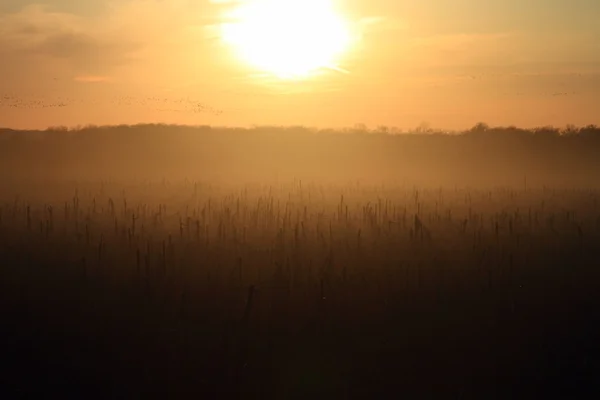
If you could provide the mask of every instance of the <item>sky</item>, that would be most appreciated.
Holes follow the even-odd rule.
[[[482,121],[492,125],[514,125],[522,127],[600,124],[600,2],[596,0],[360,0],[334,1],[336,11],[352,30],[352,43],[336,60],[335,68],[325,68],[304,79],[285,80],[240,60],[239,53],[219,36],[228,12],[241,5],[236,0],[1,0],[0,7],[0,126],[19,128],[158,122],[228,126],[274,125],[299,125],[336,128],[364,124],[370,127],[386,126],[408,129],[424,124],[437,129],[464,129]],[[299,21],[298,25],[308,32],[314,31],[314,20]]]

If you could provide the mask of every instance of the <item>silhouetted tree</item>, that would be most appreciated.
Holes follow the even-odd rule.
[[[575,125],[571,124],[567,124],[567,126],[561,131],[562,135],[568,136],[577,135],[579,132],[579,130]]]
[[[541,127],[533,129],[533,134],[538,137],[547,138],[556,138],[560,136],[560,130],[557,128],[550,126],[544,126],[546,127]]]
[[[480,122],[476,124],[469,130],[474,133],[479,133],[486,132],[490,129],[489,125],[483,122]]]

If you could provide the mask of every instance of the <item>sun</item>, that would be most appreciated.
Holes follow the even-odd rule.
[[[227,22],[221,25],[221,37],[224,42],[232,46],[240,58],[254,67],[283,79],[291,79],[304,78],[323,68],[340,69],[336,64],[342,54],[350,48],[351,38],[348,24],[335,9],[331,0],[252,0],[242,2],[227,15]]]

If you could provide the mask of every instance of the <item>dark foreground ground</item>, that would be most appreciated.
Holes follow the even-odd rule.
[[[40,288],[16,284],[12,292],[3,286],[2,303],[2,393],[14,398],[73,396],[84,398],[184,398],[198,397],[339,398],[383,397],[436,398],[544,398],[549,395],[570,398],[587,398],[599,392],[598,294],[584,289],[566,294],[556,287],[530,281],[515,297],[515,310],[504,299],[505,293],[499,289],[450,295],[400,296],[393,302],[382,304],[378,315],[356,317],[351,309],[336,316],[315,293],[310,300],[314,312],[299,316],[286,311],[289,304],[275,303],[279,313],[260,327],[251,312],[247,320],[242,312],[229,318],[222,314],[219,296],[205,296],[194,311],[174,313],[139,288],[115,289],[100,281],[66,288],[63,283],[51,294]],[[254,302],[266,302],[265,293],[257,292]],[[57,282],[43,285],[50,289]]]
[[[2,398],[378,398],[508,399],[559,398],[593,398],[600,393],[600,231],[593,209],[573,208],[574,214],[538,209],[497,214],[472,206],[464,218],[440,209],[413,212],[381,205],[344,208],[347,197],[328,214],[319,215],[288,199],[290,208],[265,199],[262,203],[233,197],[205,204],[170,226],[160,216],[128,204],[113,206],[98,195],[98,210],[71,200],[49,216],[42,205],[27,207],[25,202],[4,205],[0,227],[0,387]],[[574,194],[553,194],[566,199]]]

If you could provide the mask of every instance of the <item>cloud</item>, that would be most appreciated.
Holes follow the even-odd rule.
[[[507,32],[503,33],[490,33],[492,34],[467,33],[423,36],[421,37],[415,37],[412,41],[414,46],[421,47],[428,47],[443,51],[461,51],[468,50],[473,46],[478,46],[482,44],[496,44],[503,42],[507,39],[515,39],[515,35]]]
[[[176,84],[184,80],[209,80],[214,84],[215,79],[209,78],[216,65],[221,62],[220,54],[213,51],[208,58],[209,51],[214,50],[214,44],[206,40],[202,30],[207,23],[215,20],[217,14],[207,11],[207,2],[180,0],[103,0],[102,10],[94,13],[76,13],[48,6],[31,4],[18,9],[0,10],[0,76],[11,76],[10,80],[0,80],[0,90],[52,91],[59,90],[66,92],[73,89],[81,77],[111,77],[111,81],[130,87],[167,86]]]
[[[374,16],[370,17],[364,17],[359,19],[356,23],[360,28],[363,32],[376,31],[387,31],[406,30],[410,27],[407,22],[398,18],[394,18],[383,16]]]
[[[520,35],[509,32],[501,33],[479,34],[481,33],[467,34],[468,33],[423,36],[410,38],[408,44],[408,51],[414,64],[422,67],[441,66],[449,67],[475,65],[504,65],[519,62],[522,49],[519,44],[523,39]]]
[[[91,73],[97,73],[125,63],[142,47],[142,43],[129,40],[127,36],[120,36],[109,26],[100,24],[101,21],[66,13],[49,11],[46,7],[38,5],[30,5],[15,13],[0,14],[0,53],[18,63],[30,63],[36,60],[40,63],[57,59],[67,62],[76,72]]]
[[[38,44],[27,49],[31,54],[43,55],[68,61],[76,70],[89,73],[106,71],[127,63],[134,58],[136,51],[143,47],[139,44],[125,41],[121,42],[100,38],[81,32],[71,32],[67,31],[49,34]]]
[[[73,79],[77,82],[90,83],[95,83],[110,82],[111,78],[107,76],[95,76],[92,75],[88,76],[77,76]]]
[[[63,58],[77,58],[82,57],[86,58],[95,55],[99,55],[101,47],[97,40],[90,36],[85,34],[73,32],[62,32],[52,34],[47,37],[38,45],[30,49],[36,53],[47,54],[54,57]]]

